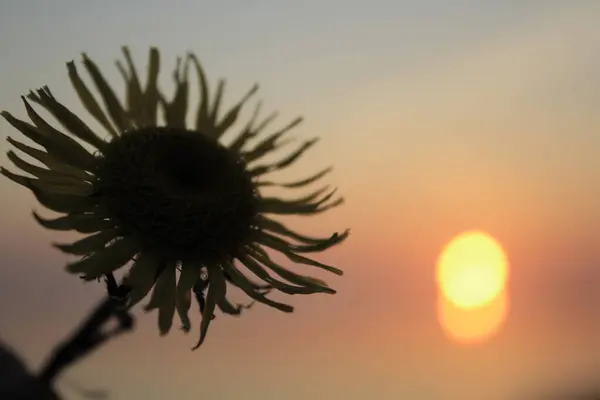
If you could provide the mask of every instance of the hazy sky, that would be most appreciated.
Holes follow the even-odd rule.
[[[298,311],[290,316],[259,306],[239,319],[218,316],[202,349],[191,353],[197,331],[187,336],[175,331],[165,338],[158,337],[155,315],[140,315],[138,332],[114,343],[68,372],[67,376],[89,387],[110,387],[113,399],[234,399],[255,400],[344,399],[506,399],[513,393],[578,377],[585,379],[600,366],[600,321],[596,307],[600,298],[593,286],[600,283],[600,157],[600,1],[533,1],[311,1],[147,1],[0,0],[0,108],[24,116],[19,95],[46,84],[60,100],[83,114],[67,78],[65,63],[86,51],[118,88],[122,81],[113,61],[121,57],[120,46],[129,44],[141,68],[146,61],[148,46],[155,45],[162,50],[164,88],[171,86],[170,71],[176,56],[191,50],[198,54],[211,78],[228,77],[228,100],[233,102],[257,80],[266,107],[281,110],[281,124],[301,113],[307,120],[298,131],[300,137],[322,136],[322,142],[292,173],[300,177],[333,163],[337,169],[331,179],[347,197],[347,205],[332,213],[306,220],[291,221],[299,228],[325,234],[351,226],[353,234],[346,244],[321,258],[347,270],[343,278],[327,278],[339,295],[292,299]],[[31,194],[1,178],[0,240],[0,336],[14,345],[35,368],[52,345],[68,331],[102,295],[101,286],[85,285],[62,270],[67,259],[49,246],[50,242],[74,236],[56,236],[37,227],[29,214],[36,205]],[[509,318],[499,334],[484,346],[464,347],[447,340],[437,321],[433,268],[439,249],[456,234],[474,228],[485,230],[503,242],[512,263]],[[2,120],[0,164],[7,165],[5,136],[18,134]]]

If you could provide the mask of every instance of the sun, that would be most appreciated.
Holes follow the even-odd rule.
[[[452,239],[443,249],[437,261],[437,268],[436,275],[437,283],[442,295],[450,302],[459,308],[468,309],[483,307],[504,291],[508,278],[508,264],[507,257],[499,242],[488,234],[480,231],[470,231],[461,234]]]

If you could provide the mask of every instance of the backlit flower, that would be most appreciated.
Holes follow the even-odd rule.
[[[293,231],[273,218],[282,215],[315,215],[341,204],[342,200],[327,186],[295,200],[260,195],[262,187],[277,186],[289,191],[308,186],[328,174],[330,167],[296,182],[278,184],[264,180],[264,175],[289,167],[318,141],[313,138],[275,162],[263,161],[287,142],[287,133],[301,122],[300,118],[257,141],[274,118],[274,114],[258,122],[260,103],[249,121],[228,145],[221,143],[221,137],[232,129],[243,106],[257,90],[255,85],[233,108],[220,112],[225,81],[220,81],[214,94],[210,97],[206,77],[196,57],[190,54],[183,61],[179,60],[175,71],[175,95],[168,100],[158,87],[159,51],[151,48],[146,83],[142,84],[128,50],[124,48],[125,66],[118,64],[126,85],[125,102],[121,101],[106,81],[95,63],[84,54],[83,63],[99,95],[99,102],[84,83],[73,61],[67,64],[70,80],[83,106],[108,134],[100,135],[52,95],[48,87],[30,92],[23,100],[30,122],[22,121],[5,111],[1,114],[10,124],[38,146],[33,147],[10,137],[6,139],[21,153],[10,150],[7,157],[16,167],[30,175],[18,175],[2,168],[2,174],[31,190],[42,206],[61,214],[58,218],[46,218],[34,212],[35,219],[46,229],[84,233],[86,237],[73,243],[56,245],[60,250],[81,258],[67,265],[67,271],[89,280],[105,277],[114,283],[113,272],[123,267],[129,268],[120,289],[125,289],[127,306],[133,306],[152,291],[147,309],[158,309],[158,325],[162,335],[170,330],[175,312],[179,314],[185,331],[190,329],[188,313],[192,298],[197,298],[203,311],[198,346],[202,343],[216,308],[227,314],[239,314],[241,308],[227,300],[227,285],[237,286],[253,300],[291,313],[292,307],[266,297],[270,289],[290,294],[336,293],[321,280],[292,272],[274,261],[269,252],[279,252],[293,263],[316,267],[341,275],[342,271],[309,258],[305,254],[323,251],[343,241],[348,235],[348,231],[325,238],[308,237]],[[187,72],[190,67],[197,71],[200,100],[193,127],[187,125],[190,85]],[[62,129],[54,128],[36,112],[31,103],[41,106],[62,125]],[[265,283],[255,283],[247,275],[248,271]],[[23,154],[37,160],[40,166],[27,162]]]

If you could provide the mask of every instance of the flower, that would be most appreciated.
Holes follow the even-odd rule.
[[[289,167],[316,143],[317,139],[308,140],[291,153],[275,162],[267,163],[264,159],[289,142],[285,136],[303,120],[299,118],[252,145],[253,140],[274,120],[275,113],[257,123],[261,105],[259,101],[250,120],[230,144],[224,145],[219,140],[234,127],[242,108],[258,89],[257,84],[230,109],[220,113],[225,81],[221,80],[211,101],[205,73],[193,53],[178,61],[174,72],[175,94],[168,100],[158,86],[159,51],[150,48],[147,81],[142,85],[128,49],[123,47],[126,67],[117,63],[126,85],[124,105],[118,98],[94,62],[83,53],[83,64],[100,95],[101,107],[80,76],[74,62],[67,63],[69,78],[83,106],[108,133],[108,138],[103,138],[54,97],[47,86],[21,97],[31,123],[16,118],[5,110],[1,114],[11,125],[40,147],[33,147],[9,137],[8,142],[21,152],[40,162],[44,167],[31,164],[11,149],[7,155],[14,165],[31,176],[16,175],[3,167],[0,172],[13,181],[29,189],[43,206],[62,215],[56,218],[46,218],[34,212],[34,218],[46,229],[79,232],[88,236],[69,244],[54,244],[62,251],[82,258],[67,265],[66,270],[87,280],[106,278],[108,283],[114,282],[113,272],[123,267],[129,268],[119,289],[125,289],[126,307],[132,307],[152,291],[146,310],[158,309],[158,326],[161,334],[169,333],[176,310],[186,332],[190,329],[189,312],[192,296],[199,302],[202,314],[198,347],[203,341],[216,308],[227,314],[238,315],[243,307],[232,304],[227,298],[228,284],[237,287],[254,300],[285,312],[293,311],[292,307],[266,297],[269,291],[276,290],[288,294],[336,293],[324,281],[295,273],[278,264],[270,255],[270,251],[281,253],[294,263],[317,267],[341,275],[343,271],[302,255],[323,251],[346,240],[349,230],[323,239],[310,237],[295,232],[273,218],[282,215],[316,215],[343,203],[343,198],[335,198],[335,191],[325,187],[295,200],[261,196],[261,188],[273,186],[289,191],[310,185],[330,173],[330,167],[297,182],[279,183],[263,180],[264,175]],[[187,73],[190,67],[196,68],[199,84],[200,100],[193,128],[186,125],[190,86]],[[31,103],[41,106],[63,126],[62,131],[50,125],[36,112]],[[247,277],[242,266],[265,283],[260,285]]]

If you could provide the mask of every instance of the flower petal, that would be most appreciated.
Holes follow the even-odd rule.
[[[221,270],[217,265],[212,268],[208,268],[209,282],[208,292],[207,292],[205,308],[202,317],[200,328],[200,339],[192,350],[194,350],[201,346],[205,339],[217,303],[221,301],[225,296],[226,290],[226,282]]]
[[[271,241],[258,237],[256,238],[256,242],[270,248],[278,251],[285,255],[289,259],[294,262],[302,264],[307,265],[315,266],[321,268],[338,275],[343,275],[343,271],[339,269],[319,262],[303,256],[297,254],[290,250],[289,246],[283,244],[279,242],[275,242]]]
[[[262,293],[256,291],[252,285],[244,275],[240,272],[237,269],[231,262],[223,264],[224,269],[231,277],[233,284],[245,292],[248,296],[261,303],[272,307],[287,313],[293,312],[294,308],[290,305],[278,302],[268,298]]]
[[[288,188],[298,188],[306,186],[320,179],[332,171],[333,167],[329,167],[307,178],[302,180],[289,183],[279,183],[268,181],[259,181],[257,184],[258,187],[271,186],[283,187]]]
[[[335,290],[330,288],[325,282],[317,278],[297,274],[284,268],[276,263],[266,254],[253,253],[252,258],[258,262],[261,263],[281,277],[292,283],[313,291],[309,293],[315,293],[319,292],[331,294],[336,294]]]
[[[217,304],[218,308],[224,313],[229,315],[238,316],[242,314],[242,310],[251,308],[255,304],[255,300],[246,305],[242,304],[237,304],[235,305],[228,300],[225,295]]]
[[[177,309],[182,325],[182,329],[187,332],[191,329],[191,325],[188,313],[191,306],[191,291],[198,280],[200,275],[200,269],[197,264],[189,262],[183,262],[177,286]]]
[[[141,252],[137,257],[125,279],[125,283],[131,287],[131,291],[129,298],[128,306],[133,307],[138,303],[149,293],[156,281],[159,268],[160,265],[157,259],[151,253],[145,252]]]
[[[75,177],[64,174],[59,170],[54,170],[42,168],[29,163],[20,158],[14,151],[10,150],[7,153],[7,158],[17,167],[43,181],[54,183],[59,183],[72,186],[76,188],[83,189],[87,188],[90,184]]]
[[[106,147],[107,143],[99,137],[76,115],[54,98],[48,87],[42,89],[38,89],[35,94],[33,91],[26,97],[42,106],[56,118],[72,135],[102,151]],[[33,111],[33,108],[23,99],[29,115]]]
[[[13,173],[5,168],[4,167],[0,167],[0,173],[12,181],[30,190],[31,190],[33,186],[32,186],[31,182],[35,179],[28,177],[24,176]]]
[[[287,133],[299,125],[303,122],[303,117],[298,117],[281,129],[272,134],[268,136],[256,145],[253,149],[243,153],[244,160],[248,163],[252,162],[264,156],[270,152],[278,148],[278,141]]]
[[[82,213],[92,211],[96,205],[94,201],[91,197],[85,197],[69,194],[49,193],[41,189],[36,183],[38,180],[15,174],[0,166],[0,173],[12,180],[12,181],[25,187],[32,191],[39,203],[51,210],[61,213]]]
[[[79,75],[74,62],[72,61],[67,63],[68,74],[71,82],[80,100],[84,107],[106,130],[111,136],[116,137],[117,133],[95,99]]]
[[[220,79],[217,84],[217,88],[212,106],[209,113],[211,124],[211,128],[214,129],[217,125],[218,117],[225,86],[226,82],[224,79]],[[209,133],[213,138],[215,135],[215,131]]]
[[[165,114],[165,118],[168,126],[176,128],[185,129],[188,108],[189,86],[189,82],[188,77],[189,63],[186,58],[186,61],[182,71],[181,71],[179,66],[181,62],[181,58],[177,60],[177,66],[174,75],[175,83],[176,87],[174,96],[171,102],[162,101]]]
[[[283,224],[264,216],[261,216],[258,223],[260,228],[284,236],[294,239],[300,242],[311,244],[329,243],[333,243],[332,245],[340,243],[348,237],[350,230],[346,230],[341,234],[337,233],[337,232],[328,238],[316,238],[300,234],[289,229]]]
[[[40,118],[39,126],[35,126],[16,118],[6,111],[0,113],[7,121],[11,125],[18,130],[24,135],[39,145],[45,148],[50,155],[57,160],[78,168],[88,170],[92,169],[95,164],[95,158],[84,148],[78,142],[52,127]]]
[[[94,213],[84,214],[70,214],[53,219],[47,219],[42,217],[34,211],[33,216],[39,224],[48,229],[62,231],[74,230],[80,233],[92,233],[106,230],[114,227],[114,222],[99,215]]]
[[[106,244],[118,237],[118,231],[115,229],[109,229],[86,237],[70,244],[53,244],[53,246],[66,253],[76,255],[84,256],[97,251],[105,247]]]
[[[49,169],[79,180],[82,181],[92,182],[93,176],[87,173],[83,170],[58,161],[44,151],[31,147],[9,137],[7,137],[7,141],[19,150],[35,159],[45,165]]]
[[[302,155],[319,141],[319,138],[315,138],[307,141],[302,145],[294,152],[282,160],[271,164],[258,166],[251,169],[250,174],[254,177],[260,176],[267,173],[283,169],[291,165],[301,157]]]
[[[159,331],[161,335],[166,335],[172,326],[173,318],[176,307],[176,269],[174,264],[169,264],[162,271],[157,280],[149,302],[145,309],[147,311],[157,308],[159,309],[158,318]]]
[[[144,95],[136,69],[128,47],[123,45],[122,50],[128,68],[127,72],[119,61],[116,62],[117,67],[121,73],[125,81],[126,87],[126,93],[125,95],[128,113],[130,118],[136,122],[136,125],[140,126],[139,122],[144,118]]]
[[[264,231],[257,231],[255,235],[258,243],[259,239],[261,244],[269,243],[271,248],[272,245],[278,245],[286,248],[291,251],[299,253],[308,253],[321,252],[330,248],[337,244],[341,243],[349,234],[349,230],[340,235],[337,232],[328,239],[315,243],[304,245],[291,244],[284,240],[276,236],[270,234]]]
[[[105,247],[98,249],[88,256],[78,261],[68,264],[66,269],[69,273],[78,274],[84,274],[84,279],[91,280],[103,276],[127,264],[136,254],[140,252],[140,247],[136,240],[130,237],[124,237],[117,240]]]
[[[98,91],[99,91],[105,106],[112,121],[121,133],[133,127],[128,119],[124,109],[114,92],[109,85],[94,62],[84,53],[82,55],[84,65],[91,77]]]
[[[202,132],[210,122],[209,110],[210,104],[209,91],[207,79],[204,71],[198,59],[194,54],[190,53],[188,57],[195,66],[196,72],[198,78],[200,95],[200,104],[199,104],[196,116],[195,127],[196,131]]]
[[[240,112],[243,107],[248,100],[257,92],[259,88],[258,84],[255,84],[242,98],[236,105],[229,110],[218,124],[217,124],[215,132],[215,139],[219,140],[221,136],[236,122]]]
[[[268,116],[256,127],[254,127],[259,114],[262,107],[262,102],[259,101],[256,105],[252,115],[250,119],[242,131],[238,136],[229,146],[230,150],[235,153],[240,153],[249,140],[255,137],[263,130],[278,116],[278,112],[273,112]]]
[[[302,283],[298,286],[293,286],[280,281],[274,278],[254,259],[247,256],[240,256],[239,259],[249,270],[260,278],[267,282],[275,289],[287,294],[293,295],[294,294],[312,294],[320,292],[331,292],[332,290],[321,286],[317,287],[311,283],[311,286],[306,286],[306,284]],[[299,282],[297,280],[293,283]]]
[[[156,47],[151,47],[149,54],[149,60],[146,85],[144,95],[146,103],[147,125],[157,125],[157,117],[159,96],[158,83],[158,77],[160,69],[160,53]]]
[[[322,191],[317,191],[310,195],[300,199],[292,200],[285,200],[277,198],[262,198],[260,204],[260,211],[263,213],[269,213],[285,215],[297,214],[298,215],[312,215],[320,213],[344,203],[344,198],[339,198],[328,204],[324,204],[333,197],[337,190],[338,189],[334,189],[318,200],[318,201],[310,203],[310,200],[314,199],[317,195],[322,193]]]

